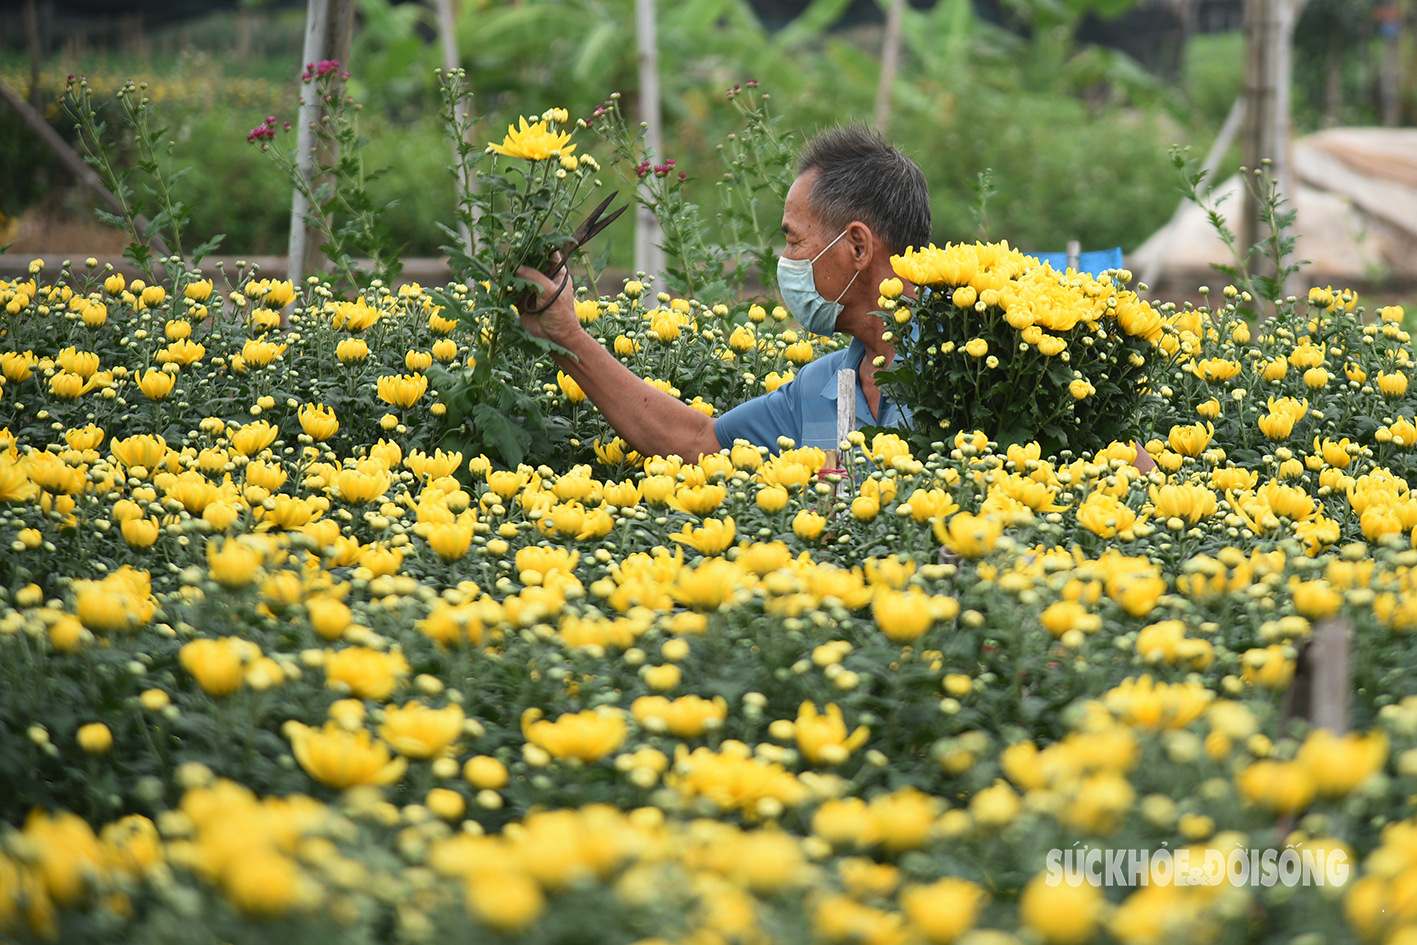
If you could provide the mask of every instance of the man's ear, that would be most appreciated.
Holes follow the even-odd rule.
[[[854,221],[848,225],[846,234],[843,241],[847,243],[852,256],[853,267],[859,271],[870,269],[876,250],[877,237],[871,228],[861,221]]]

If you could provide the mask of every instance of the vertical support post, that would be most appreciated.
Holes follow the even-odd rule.
[[[905,0],[890,0],[883,42],[881,70],[875,103],[875,127],[883,135],[887,134],[892,108],[892,92],[898,68],[901,39],[901,24]]]
[[[1255,172],[1268,160],[1270,176],[1277,182],[1281,198],[1292,202],[1295,192],[1289,151],[1292,72],[1292,38],[1301,3],[1296,0],[1245,0],[1246,55],[1244,69],[1245,126],[1242,141],[1242,160],[1252,177],[1244,184],[1253,185]],[[1243,252],[1265,237],[1260,220],[1260,207],[1249,186],[1242,186],[1240,219],[1238,229],[1239,245]]]
[[[316,140],[314,128],[321,111],[309,86],[302,81],[298,88],[300,104],[297,125],[296,170],[305,181],[312,180],[315,162]],[[296,188],[293,195],[290,236],[288,249],[287,276],[295,285],[297,291],[308,271],[305,267],[308,243],[313,235],[305,219],[312,209],[300,189]],[[301,68],[324,59],[329,22],[330,0],[308,0]]]
[[[1349,698],[1352,690],[1350,646],[1352,627],[1346,620],[1335,619],[1322,622],[1316,629],[1310,651],[1312,670],[1312,683],[1310,703],[1311,720],[1314,726],[1331,730],[1336,736],[1348,732],[1348,716]]]
[[[658,62],[655,0],[635,0],[638,53],[640,119],[645,123],[645,145],[648,152],[660,162],[664,160]],[[651,275],[657,275],[664,269],[664,255],[661,247],[662,235],[657,218],[651,209],[641,206],[637,208],[634,263],[635,269]]]
[[[837,430],[837,443],[845,441],[856,428],[856,372],[852,369],[843,369],[838,371]]]
[[[25,0],[24,20],[30,56],[30,78],[29,99],[34,108],[43,114],[44,108],[40,86],[41,62],[43,53],[36,0]]]
[[[856,428],[856,372],[852,369],[841,369],[837,375],[837,435],[836,439],[839,450],[835,466],[845,466],[844,458],[840,455],[840,451],[846,449],[840,445],[847,442],[849,436]]]
[[[1402,17],[1396,0],[1379,4],[1375,12],[1383,45],[1382,61],[1380,68],[1379,89],[1381,121],[1384,126],[1396,126],[1400,124],[1401,110],[1401,35]]]
[[[1310,640],[1300,645],[1292,680],[1284,697],[1279,724],[1283,733],[1292,719],[1304,719],[1312,729],[1326,729],[1336,736],[1345,735],[1349,728],[1349,703],[1353,688],[1351,656],[1352,623],[1340,617],[1324,620],[1318,624]],[[1332,817],[1328,828],[1332,836],[1343,838],[1348,832],[1348,814],[1338,811]],[[1292,828],[1295,815],[1289,814],[1276,825],[1276,837],[1284,837]]]
[[[328,59],[337,60],[347,69],[352,40],[356,0],[309,0],[302,66]],[[297,134],[297,168],[306,181],[313,181],[338,158],[332,147],[323,147],[314,132],[315,125],[322,120],[324,111],[319,102],[315,101],[311,86],[302,82],[299,89],[301,101]],[[297,189],[293,197],[287,277],[297,284],[307,275],[320,268],[323,262],[317,229],[308,225],[304,219],[314,210]]]
[[[849,458],[851,454],[847,437],[856,429],[856,372],[851,369],[842,369],[837,372],[837,411],[836,438],[837,448],[824,451],[826,455],[823,468],[818,474],[818,482],[827,481],[828,474],[838,474],[838,480],[833,486],[829,498],[824,497],[824,507],[834,508],[835,498],[842,493],[842,478],[848,481],[848,496],[854,489],[854,479]],[[833,510],[827,515],[835,515]]]
[[[450,73],[460,68],[461,62],[455,35],[456,13],[454,9],[454,0],[436,0],[443,66],[445,73]],[[474,237],[466,224],[459,220],[458,227],[465,252],[471,255],[475,249]],[[466,119],[467,106],[465,101],[461,100],[455,104],[456,114],[459,124],[463,125]],[[470,171],[460,183],[465,190],[472,192],[477,187]],[[454,147],[454,161],[458,160],[456,145]]]
[[[1066,244],[1067,264],[1067,268],[1074,272],[1078,271],[1080,264],[1080,240],[1068,240]]]

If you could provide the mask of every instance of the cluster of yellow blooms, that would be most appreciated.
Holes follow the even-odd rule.
[[[897,273],[918,286],[948,289],[955,305],[964,310],[998,308],[1010,326],[1020,332],[1021,340],[1049,356],[1061,354],[1067,344],[1057,337],[1084,323],[1094,328],[1104,318],[1114,318],[1125,333],[1153,342],[1163,336],[1163,318],[1132,292],[1118,291],[1109,275],[1097,279],[1057,273],[1004,243],[996,244],[950,244],[943,248],[933,245],[891,258]],[[967,353],[980,358],[988,351],[974,348]]]
[[[161,406],[158,416],[201,422],[192,405],[202,385],[234,385],[231,396],[254,394],[250,412],[302,430],[312,444],[338,436],[337,405],[325,406],[337,390],[341,404],[353,404],[364,391],[391,409],[381,415],[358,409],[358,429],[346,428],[344,441],[414,426],[422,431],[420,442],[437,443],[446,431],[447,393],[429,387],[431,369],[454,371],[476,365],[475,347],[457,340],[458,325],[472,326],[485,343],[492,326],[474,311],[473,298],[464,285],[448,292],[458,311],[451,311],[420,286],[406,283],[395,291],[378,284],[352,302],[316,292],[312,303],[302,308],[290,281],[247,279],[223,297],[211,279],[191,278],[178,293],[118,274],[91,277],[92,289],[78,292],[73,284],[41,285],[38,259],[31,279],[0,283],[0,309],[31,326],[64,322],[61,332],[73,340],[55,355],[37,355],[31,346],[0,354],[0,389],[40,402],[23,405],[49,415],[76,412],[122,415],[130,400]],[[576,301],[577,316],[651,384],[679,398],[681,390],[656,376],[680,375],[693,364],[698,389],[719,391],[736,400],[777,389],[817,355],[819,346],[786,326],[786,309],[746,306],[747,323],[736,325],[729,307],[646,293],[645,285],[631,280],[615,299]],[[527,388],[539,386],[554,408],[570,411],[586,397],[572,378],[558,372],[553,383],[536,379],[548,369],[542,363],[520,365]],[[573,414],[579,428],[589,425],[596,435],[580,437],[603,463],[619,465],[627,452],[595,412]],[[315,379],[341,378],[343,383],[319,387],[318,404],[280,403],[274,393],[292,370]],[[721,410],[700,394],[683,397],[690,406],[711,416]],[[239,322],[245,333],[216,329],[222,323]],[[312,410],[326,422],[312,425],[304,415]],[[141,328],[122,322],[130,315]]]
[[[1140,428],[1150,377],[1167,373],[1178,359],[1177,324],[1127,287],[1132,273],[1119,269],[1094,275],[1055,269],[1003,244],[928,245],[891,258],[900,278],[883,281],[879,303],[891,319],[886,335],[911,369],[895,371],[887,380],[895,397],[911,406],[915,428],[950,432],[979,429],[1004,441],[1026,433],[1045,444],[1049,453],[1095,451],[1113,439],[1132,439]],[[904,279],[919,287],[913,299],[904,297]]]

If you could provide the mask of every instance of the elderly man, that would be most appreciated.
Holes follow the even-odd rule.
[[[825,336],[841,331],[854,337],[850,346],[807,364],[793,381],[730,410],[714,420],[640,380],[581,327],[575,316],[571,292],[562,292],[542,314],[522,317],[527,331],[565,347],[575,357],[557,356],[556,363],[579,384],[630,447],[645,455],[677,455],[692,460],[731,446],[738,438],[776,451],[779,437],[787,436],[799,445],[836,449],[837,371],[848,368],[857,370],[857,415],[859,422],[898,426],[906,421],[899,405],[892,403],[874,382],[877,366],[891,363],[895,355],[881,318],[875,314],[881,281],[896,277],[890,256],[930,243],[931,226],[927,184],[918,166],[874,132],[856,125],[827,131],[808,143],[799,158],[797,177],[786,196],[782,228],[787,246],[778,264],[779,287],[788,310],[808,331]],[[519,273],[551,293],[556,287],[541,273],[525,268]]]

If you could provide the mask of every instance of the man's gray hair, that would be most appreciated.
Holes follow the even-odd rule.
[[[914,162],[876,132],[857,122],[847,126],[828,129],[807,142],[799,155],[797,167],[798,176],[814,169],[819,173],[808,196],[808,208],[829,230],[842,231],[853,221],[860,221],[871,228],[893,254],[903,254],[910,247],[924,248],[931,239],[931,215],[927,184],[922,171]]]

